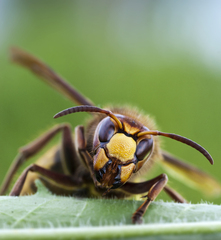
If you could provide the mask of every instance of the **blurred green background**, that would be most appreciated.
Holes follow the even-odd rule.
[[[74,104],[51,89],[26,70],[10,63],[8,56],[8,51],[11,46],[18,46],[25,49],[42,59],[100,107],[107,103],[130,104],[138,107],[155,118],[160,130],[179,134],[194,140],[206,148],[213,157],[215,163],[212,167],[201,154],[187,146],[169,139],[162,139],[164,148],[174,154],[187,161],[195,164],[221,181],[220,141],[218,137],[221,132],[219,128],[220,121],[221,87],[221,36],[220,13],[221,3],[217,1],[110,1],[56,1],[0,0],[0,183],[5,174],[19,147],[26,144],[55,124],[64,120],[70,122],[73,127],[83,122],[87,114],[78,114],[57,120],[52,119],[54,114]],[[189,188],[170,177],[170,183],[189,200],[195,203],[202,199],[221,203],[221,198],[211,199],[194,190]],[[154,176],[164,170],[160,169],[153,169],[150,176]]]

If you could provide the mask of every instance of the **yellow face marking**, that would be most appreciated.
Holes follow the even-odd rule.
[[[124,166],[121,167],[121,182],[123,183],[127,181],[130,177],[134,170],[135,166],[132,162],[131,164]]]
[[[111,157],[114,157],[122,161],[123,162],[127,162],[125,161],[129,160],[133,159],[136,149],[136,143],[133,138],[129,137],[122,133],[116,133],[111,139],[107,146],[108,151]]]
[[[132,127],[129,123],[125,122],[123,122],[125,131],[128,133],[133,135],[134,134],[140,131],[140,129],[136,127]]]
[[[94,165],[94,169],[98,171],[99,170],[104,167],[104,166],[109,160],[106,155],[104,149],[99,149],[98,152],[94,158],[94,162],[93,163]]]

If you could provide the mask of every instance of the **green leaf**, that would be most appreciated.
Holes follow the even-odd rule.
[[[221,235],[221,206],[204,203],[198,204],[179,204],[171,202],[165,202],[161,201],[152,203],[144,217],[144,224],[140,225],[131,225],[131,219],[132,213],[139,207],[142,201],[131,200],[105,199],[82,199],[71,197],[64,197],[52,195],[38,180],[37,182],[38,192],[33,196],[14,197],[4,196],[0,198],[0,239],[83,239],[100,239],[117,238],[121,237],[127,239],[146,239],[146,235],[151,239],[191,239],[210,239],[220,239]]]

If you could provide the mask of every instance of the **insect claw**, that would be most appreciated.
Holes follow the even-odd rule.
[[[147,198],[148,196],[149,195],[145,195],[140,198]]]
[[[110,192],[111,188],[108,189],[101,195],[104,196],[108,193]]]

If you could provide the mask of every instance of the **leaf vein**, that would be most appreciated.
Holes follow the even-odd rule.
[[[27,214],[22,215],[22,217],[18,219],[13,223],[11,227],[13,228],[17,227],[15,226],[17,225],[31,214],[32,214],[40,207],[41,207],[51,201],[53,201],[51,198],[50,200],[46,200],[42,203],[37,205],[37,206],[26,213]]]

